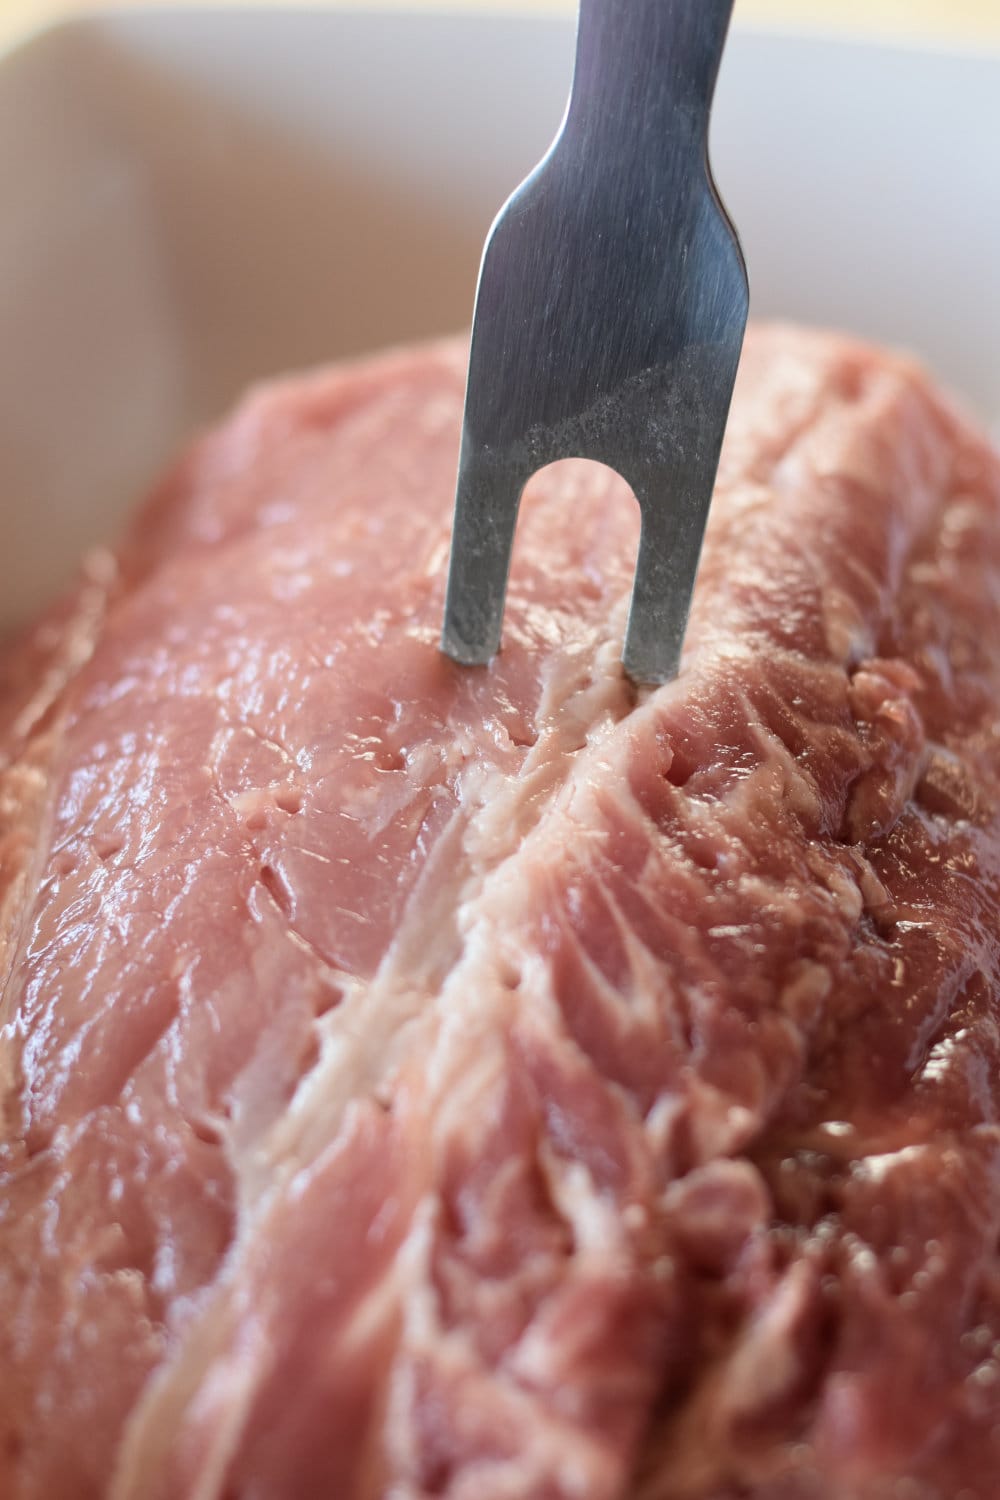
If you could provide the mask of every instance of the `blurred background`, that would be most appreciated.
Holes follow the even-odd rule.
[[[483,237],[500,203],[549,145],[564,107],[571,65],[574,0],[0,0],[0,463],[0,628],[28,614],[69,576],[83,547],[113,530],[180,441],[222,412],[249,382],[279,371],[468,325]],[[1000,0],[738,0],[713,119],[712,161],[749,259],[752,313],[844,328],[914,353],[1000,432]]]
[[[923,40],[977,41],[1000,38],[1000,0],[736,0],[736,16],[750,22],[829,30],[904,35]],[[103,5],[100,0],[0,0],[0,46],[44,24],[65,15],[135,6],[144,0],[119,0]],[[573,10],[576,0],[374,0],[398,8],[510,10],[551,12]],[[158,9],[190,4],[192,0],[157,0]],[[293,0],[297,6],[332,3],[331,0]],[[247,0],[214,0],[218,3],[247,4]],[[362,8],[358,0],[353,0],[353,8]]]

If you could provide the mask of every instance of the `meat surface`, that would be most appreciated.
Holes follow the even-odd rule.
[[[437,653],[465,349],[441,344],[278,384],[251,395],[227,424],[198,444],[154,495],[119,554],[90,557],[79,590],[4,656],[0,672],[0,1496],[15,1500],[984,1500],[996,1496],[1000,1453],[1000,460],[909,364],[833,336],[773,326],[749,334],[719,477],[682,674],[671,686],[636,692],[617,665],[639,522],[624,484],[597,466],[563,463],[535,478],[522,510],[501,655],[489,669],[459,669]]]

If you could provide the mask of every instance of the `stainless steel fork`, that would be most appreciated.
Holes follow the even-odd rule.
[[[474,317],[442,648],[459,663],[484,663],[499,649],[509,563],[521,491],[533,472],[557,459],[576,455],[609,464],[630,484],[641,509],[641,537],[623,653],[624,669],[638,682],[662,682],[676,675],[748,310],[747,276],[738,240],[715,189],[706,152],[710,110],[733,0],[581,0],[573,88],[563,125],[551,150],[502,209],[485,244]]]

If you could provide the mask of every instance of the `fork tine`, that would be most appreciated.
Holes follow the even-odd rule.
[[[678,674],[690,604],[694,573],[688,558],[700,549],[700,536],[680,535],[668,525],[672,517],[665,509],[643,505],[640,541],[622,653],[622,663],[627,674],[636,682],[654,684],[671,681]]]
[[[463,441],[458,474],[456,503],[442,637],[442,650],[460,665],[484,665],[499,650],[508,574],[519,505],[526,478],[509,467],[503,469],[484,454],[482,446],[466,437]]]
[[[642,519],[638,554],[622,655],[624,670],[635,682],[655,684],[671,681],[678,673],[705,529],[712,498],[741,344],[738,340],[706,361],[698,377],[677,381],[683,400],[674,411],[670,453],[659,463],[641,465],[622,463],[621,472],[629,479],[640,508]],[[714,392],[713,400],[703,399],[706,387]]]
[[[683,499],[672,504],[665,501],[668,486],[679,483],[674,474],[654,494],[637,491],[642,517],[639,547],[622,654],[623,668],[636,683],[658,684],[670,681],[678,674],[703,536],[705,518],[711,498],[712,481],[697,483],[688,473],[681,482],[684,486]]]

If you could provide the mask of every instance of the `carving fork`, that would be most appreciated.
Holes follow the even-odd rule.
[[[641,508],[641,536],[622,661],[636,682],[665,682],[677,674],[698,561],[748,312],[748,285],[740,245],[714,186],[706,150],[710,110],[733,0],[581,0],[573,87],[562,127],[548,154],[503,207],[488,236],[481,268],[473,326],[442,649],[461,664],[485,663],[499,649],[509,563],[521,492],[533,472],[557,459],[576,455],[606,463],[629,483]]]

